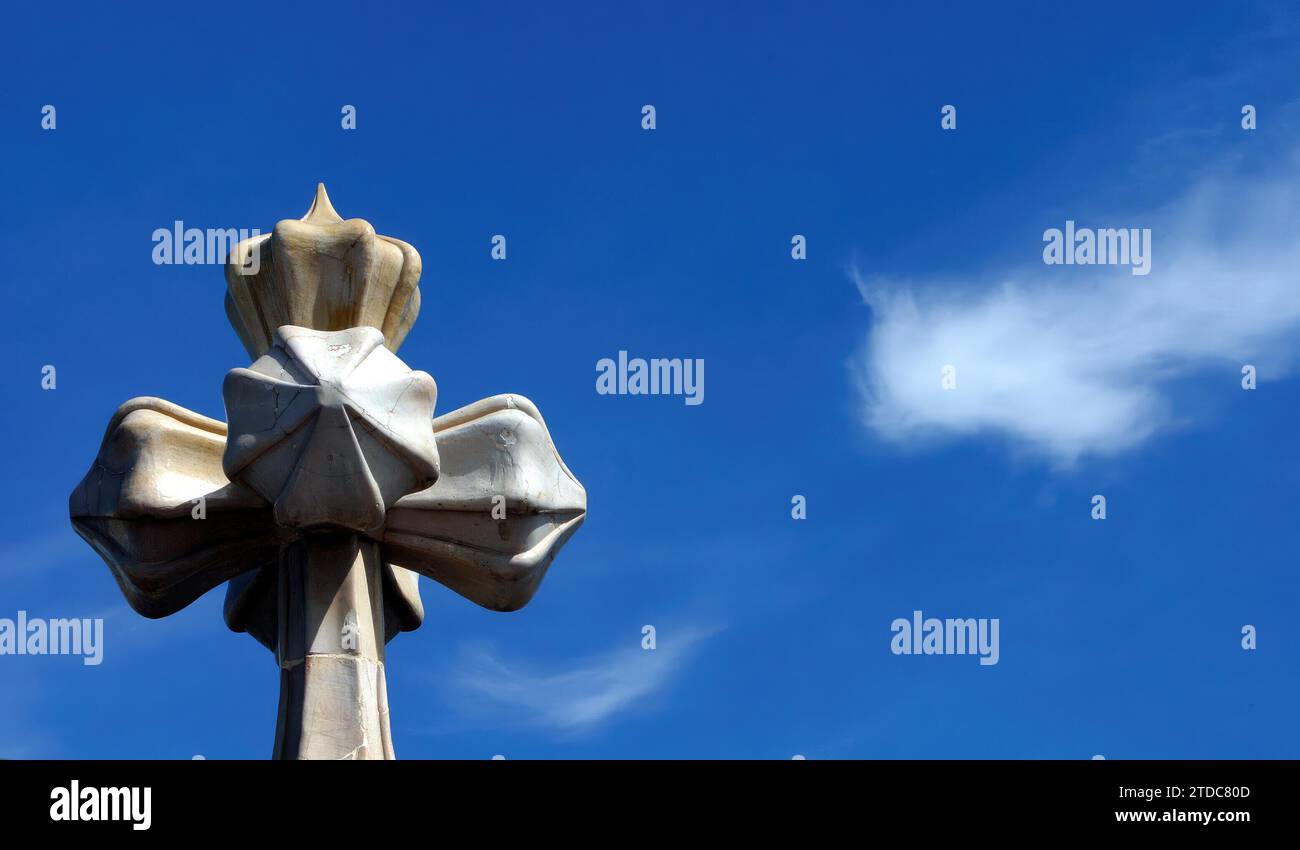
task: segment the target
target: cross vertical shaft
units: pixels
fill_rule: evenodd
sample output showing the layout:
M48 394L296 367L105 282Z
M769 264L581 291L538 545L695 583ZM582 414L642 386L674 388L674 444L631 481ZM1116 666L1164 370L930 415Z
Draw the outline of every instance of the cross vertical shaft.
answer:
M279 632L276 656L280 668L281 688L274 757L280 759L393 759L384 667L384 620L383 585L378 544L353 533L311 533L282 547L278 575Z

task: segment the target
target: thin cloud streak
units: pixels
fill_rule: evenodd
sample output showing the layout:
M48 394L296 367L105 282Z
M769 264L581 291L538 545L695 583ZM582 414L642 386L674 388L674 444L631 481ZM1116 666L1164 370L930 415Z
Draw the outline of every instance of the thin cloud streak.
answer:
M638 641L576 663L573 669L537 673L520 663L506 661L487 645L464 646L449 676L448 687L453 701L467 714L481 716L486 712L503 715L502 719L520 725L546 727L562 733L577 733L595 729L667 688L708 638L718 633L719 628L670 628L660 630L656 650L642 649Z

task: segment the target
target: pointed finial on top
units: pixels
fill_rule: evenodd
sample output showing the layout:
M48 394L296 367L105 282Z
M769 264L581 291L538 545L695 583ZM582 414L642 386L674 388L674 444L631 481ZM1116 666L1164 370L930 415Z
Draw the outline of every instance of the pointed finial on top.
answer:
M310 208L301 220L314 223L330 223L343 222L342 218L333 207L323 182L318 184L313 202Z

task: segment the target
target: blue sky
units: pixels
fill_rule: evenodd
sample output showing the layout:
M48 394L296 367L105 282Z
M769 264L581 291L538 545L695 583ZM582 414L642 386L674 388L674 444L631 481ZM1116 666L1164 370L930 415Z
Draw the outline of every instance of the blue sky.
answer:
M151 232L172 225L262 228L302 215L323 179L339 212L413 244L423 256L422 313L399 356L437 378L439 413L503 391L531 397L589 497L589 517L522 612L493 614L424 579L425 625L388 645L393 734L399 757L507 758L1300 757L1295 497L1300 481L1295 452L1300 187L1297 19L1285 4L1218 3L1186 16L1163 4L1099 3L1069 13L1046 4L766 5L714 13L686 3L623 11L607 5L496 4L481 10L313 4L312 9L22 4L10 14L0 104L6 304L3 441L10 453L0 510L0 616L105 617L105 660L95 668L68 657L0 656L0 757L265 758L272 748L278 681L271 653L221 622L222 589L163 621L135 616L97 556L70 530L66 506L119 403L150 394L222 420L221 378L248 359L223 314L220 267L153 265ZM1153 229L1153 272L1043 265L1042 232L1065 223ZM635 356L704 358L707 400L596 394L594 363L623 349ZM1000 619L1000 660L892 655L890 622L919 608L929 616ZM941 365L957 365L957 391L939 391ZM1258 390L1241 390L1241 365L1257 366ZM508 260L491 260L490 238L508 236ZM943 104L958 107L957 130L939 129ZM340 129L341 105L357 106L357 130ZM1090 519L1092 495L1108 497L1107 520ZM1241 105L1257 107L1258 130L1241 129ZM808 259L790 258L794 233L807 235ZM41 389L42 365L57 366L57 390ZM641 650L642 625L657 627L657 650ZM1242 625L1258 628L1258 649L1241 649ZM40 128L42 105L57 107L57 130ZM807 496L807 520L790 518L793 495ZM657 129L641 129L642 105L656 105Z

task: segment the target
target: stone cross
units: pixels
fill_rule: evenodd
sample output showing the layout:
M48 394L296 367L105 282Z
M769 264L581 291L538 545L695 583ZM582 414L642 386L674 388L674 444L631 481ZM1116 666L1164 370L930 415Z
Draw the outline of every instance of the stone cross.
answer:
M529 602L556 553L585 519L586 492L561 460L537 407L520 395L497 395L433 419L437 385L427 373L410 370L395 354L419 314L421 258L411 245L376 233L368 221L340 218L321 184L308 214L238 244L226 262L226 313L253 361L228 373L223 390L228 425L153 397L132 398L113 415L91 469L69 498L73 527L106 561L130 605L144 617L166 617L226 581L225 619L231 630L247 632L274 652L280 671L280 697L274 754L277 759L393 759L385 679L384 647L398 632L416 629L424 619L417 575L425 574L485 608L512 611Z

